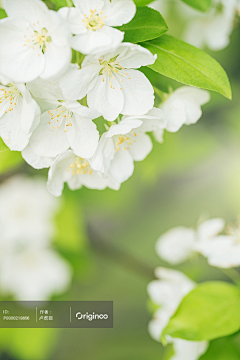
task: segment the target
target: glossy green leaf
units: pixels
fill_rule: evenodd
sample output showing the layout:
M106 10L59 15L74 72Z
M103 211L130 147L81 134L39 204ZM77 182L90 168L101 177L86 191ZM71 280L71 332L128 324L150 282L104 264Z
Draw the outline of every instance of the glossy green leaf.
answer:
M153 65L149 65L150 68L159 73L182 83L218 92L231 100L231 89L227 74L218 62L205 52L173 37L168 35L164 35L156 39L142 43L140 44L149 50L154 54L157 54L157 60Z
M207 351L199 360L239 360L240 358L240 352L239 350L234 343L232 338L228 336L228 338L219 339L211 342L209 347Z
M62 7L71 6L73 6L73 4L72 0L44 0L46 4L47 4L49 8L52 8L52 3L55 7L55 10L57 10Z
M188 5L200 11L205 12L212 6L212 0L181 0L184 2Z
M135 4L140 7L140 6L144 6L149 4L153 1L151 0L134 0Z
M158 37L165 33L168 29L167 25L166 25L165 21L159 12L153 9L146 7L139 7L134 18L128 23L120 27L117 27L117 29L125 32L124 41L127 42L136 43L144 41L153 39Z
M207 282L199 285L184 298L178 309L163 332L163 338L167 335L178 338L195 341L208 340L214 339L232 334L240 330L240 291L236 286L223 282Z

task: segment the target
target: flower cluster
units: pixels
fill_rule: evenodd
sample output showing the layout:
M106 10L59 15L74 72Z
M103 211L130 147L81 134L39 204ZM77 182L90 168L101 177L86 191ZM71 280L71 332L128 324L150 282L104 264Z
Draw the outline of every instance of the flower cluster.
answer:
M63 7L58 12L49 10L42 0L21 0L21 9L17 0L5 0L4 7L8 17L0 20L0 31L2 35L0 41L0 136L8 147L14 151L22 151L23 158L36 169L49 168L48 189L54 196L61 196L65 181L72 190L77 189L84 185L92 189L103 189L107 187L117 190L134 172L134 161L143 161L152 149L152 141L147 133L153 132L156 139L161 142L164 130L175 132L184 124L194 124L201 116L201 106L210 100L208 91L185 86L169 94L163 94L160 106L154 108L154 89L150 82L139 68L153 64L157 58L151 52L139 45L123 42L124 33L115 27L128 23L135 16L136 8L133 0L73 0L75 7ZM70 63L73 50L78 64Z
M201 223L196 230L184 227L177 227L170 230L159 238L156 245L156 250L159 256L170 264L175 265L182 263L193 256L194 254L199 253L206 257L210 265L215 267L224 268L240 267L240 229L239 224L235 225L228 225L224 234L222 234L225 227L225 221L220 218L216 218Z
M177 309L184 297L195 287L195 283L182 273L178 271L164 268L156 268L155 273L157 279L148 284L147 290L151 300L156 308L153 317L149 324L149 333L156 341L160 341L162 332L167 325L170 319ZM174 353L170 360L180 360L184 359L193 360L197 360L202 354L206 352L208 345L208 341L189 341L178 338L173 338L167 335L166 339L168 343L173 345Z
M48 193L45 187L44 181L40 178L32 179L21 176L15 176L1 185L0 190L0 227L1 231L0 246L0 290L3 295L12 295L19 300L46 300L53 294L64 292L67 288L71 280L72 272L68 263L59 256L51 247L51 239L54 234L53 217L59 205L59 201Z

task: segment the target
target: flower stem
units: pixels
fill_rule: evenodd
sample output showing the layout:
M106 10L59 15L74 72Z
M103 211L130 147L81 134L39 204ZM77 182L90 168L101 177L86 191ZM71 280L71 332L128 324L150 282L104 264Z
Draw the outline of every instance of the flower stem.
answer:
M154 90L154 91L158 96L159 97L163 100L165 100L165 99L167 95L166 93L157 88L158 87L153 86Z
M220 270L230 279L237 285L239 286L240 284L240 273L236 270L232 268L226 269L221 268Z

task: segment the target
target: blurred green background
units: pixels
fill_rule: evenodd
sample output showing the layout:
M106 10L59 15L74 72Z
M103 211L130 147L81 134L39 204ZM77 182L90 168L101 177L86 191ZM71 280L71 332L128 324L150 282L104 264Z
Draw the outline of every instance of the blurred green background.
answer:
M164 348L149 336L147 326L151 316L148 307L147 284L154 278L153 269L160 265L168 266L157 257L154 249L157 238L169 228L180 225L194 226L200 217L222 217L233 223L240 211L240 33L238 25L231 37L231 43L225 50L212 54L223 66L229 75L233 90L233 102L229 101L217 94L212 93L212 101L203 108L203 117L196 125L184 126L177 134L165 133L164 144L154 143L154 149L145 161L135 164L135 174L116 192L110 190L96 191L85 189L73 192L65 188L62 208L57 217L58 234L55 240L55 247L72 263L75 273L71 291L53 300L114 300L114 329L28 329L0 329L0 360L73 360L77 359L120 360L164 360L168 357ZM220 270L210 267L203 258L197 257L178 267L197 282L219 279L230 280ZM240 359L240 346L236 337L231 340L221 339L212 344L210 355L203 359L222 360ZM4 180L6 172L19 170L34 176L37 173L46 176L46 171L37 172L22 164L20 154L5 152L1 153L0 181ZM151 71L144 71L155 85L165 91L169 84L176 88L178 84ZM181 25L173 21L171 32L177 34ZM222 347L221 358L217 354Z

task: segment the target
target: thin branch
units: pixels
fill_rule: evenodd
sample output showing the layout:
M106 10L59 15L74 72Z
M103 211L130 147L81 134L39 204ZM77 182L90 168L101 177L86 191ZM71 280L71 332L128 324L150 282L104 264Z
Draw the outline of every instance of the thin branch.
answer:
M25 173L27 168L28 168L28 167L27 163L22 163L22 164L9 170L4 173L3 172L0 176L0 183L6 180L12 176L20 173Z
M109 259L117 263L123 267L130 270L151 280L155 279L154 271L154 267L153 267L138 259L132 255L127 253L126 251L111 243L111 242L104 239L101 236L92 226L88 225L88 234L90 242L94 250L103 256L105 256Z

